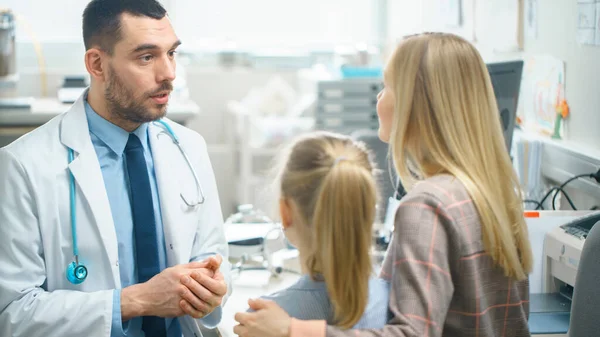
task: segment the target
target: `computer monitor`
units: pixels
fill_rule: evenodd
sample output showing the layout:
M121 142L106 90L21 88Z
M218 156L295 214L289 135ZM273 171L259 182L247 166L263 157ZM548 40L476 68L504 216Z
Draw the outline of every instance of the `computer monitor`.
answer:
M497 102L505 141L509 154L511 150L512 139L516 120L516 112L519 96L523 66L523 60L513 61L494 63L488 63L487 65Z

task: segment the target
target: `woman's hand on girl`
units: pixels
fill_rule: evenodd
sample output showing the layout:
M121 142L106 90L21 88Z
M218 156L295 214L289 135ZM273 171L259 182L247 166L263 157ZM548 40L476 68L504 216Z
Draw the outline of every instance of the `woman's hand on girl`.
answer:
M234 318L239 324L234 327L234 333L241 337L288 337L290 332L291 318L284 310L272 301L257 299L250 299L248 303L250 307L255 312L249 312L237 313Z

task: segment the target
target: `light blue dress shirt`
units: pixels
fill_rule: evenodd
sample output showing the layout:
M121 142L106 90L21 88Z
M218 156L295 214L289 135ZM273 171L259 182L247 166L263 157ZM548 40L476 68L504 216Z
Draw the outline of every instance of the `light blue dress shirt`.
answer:
M118 244L119 269L122 289L137 282L137 276L133 222L130 201L129 183L126 162L123 153L129 136L128 132L106 120L97 114L85 100L85 110L88 122L89 131L100 165L115 227ZM160 205L152 154L148 138L148 124L143 124L134 131L142 143L150 180L156 224L159 251L160 270L166 269L166 251ZM141 330L142 322L141 317L131 319L123 324L121 318L120 289L115 289L113 296L113 311L111 337L126 336L144 336ZM166 319L168 337L182 337L175 335L173 319Z
M302 320L326 320L328 324L335 324L334 317L333 307L327 291L326 283L321 281L314 281L307 275L303 275L295 284L281 291L261 297L275 302L292 317ZM364 312L360 319L353 328L356 329L373 329L382 328L392 316L388 309L389 303L389 296L390 286L389 282L379 278L371 278L369 281L369 287L368 302Z

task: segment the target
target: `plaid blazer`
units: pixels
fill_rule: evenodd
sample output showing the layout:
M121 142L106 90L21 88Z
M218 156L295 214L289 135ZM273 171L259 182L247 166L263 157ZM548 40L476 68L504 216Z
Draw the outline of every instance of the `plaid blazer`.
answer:
M480 218L473 202L462 183L451 175L439 175L420 182L404 197L396 213L394 234L382 268L381 277L391 281L389 308L393 317L383 329L344 331L332 326L326 327L326 337L360 336L403 337L423 336L436 337L511 337L530 336L528 327L529 305L529 280L517 281L507 278L499 267L495 266L491 258L484 250Z

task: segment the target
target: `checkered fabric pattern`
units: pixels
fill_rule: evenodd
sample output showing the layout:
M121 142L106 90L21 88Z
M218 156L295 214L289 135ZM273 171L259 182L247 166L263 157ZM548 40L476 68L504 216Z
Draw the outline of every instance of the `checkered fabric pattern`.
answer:
M403 199L396 214L394 235L382 268L381 277L391 281L389 308L393 316L384 329L368 330L341 330L330 325L326 329L326 337L344 337L348 336L375 337L427 336L432 337L529 337L528 321L529 311L529 282L512 280L506 277L501 269L495 265L483 248L481 223L475 205L461 182L449 175L439 175L421 182L412 189Z

